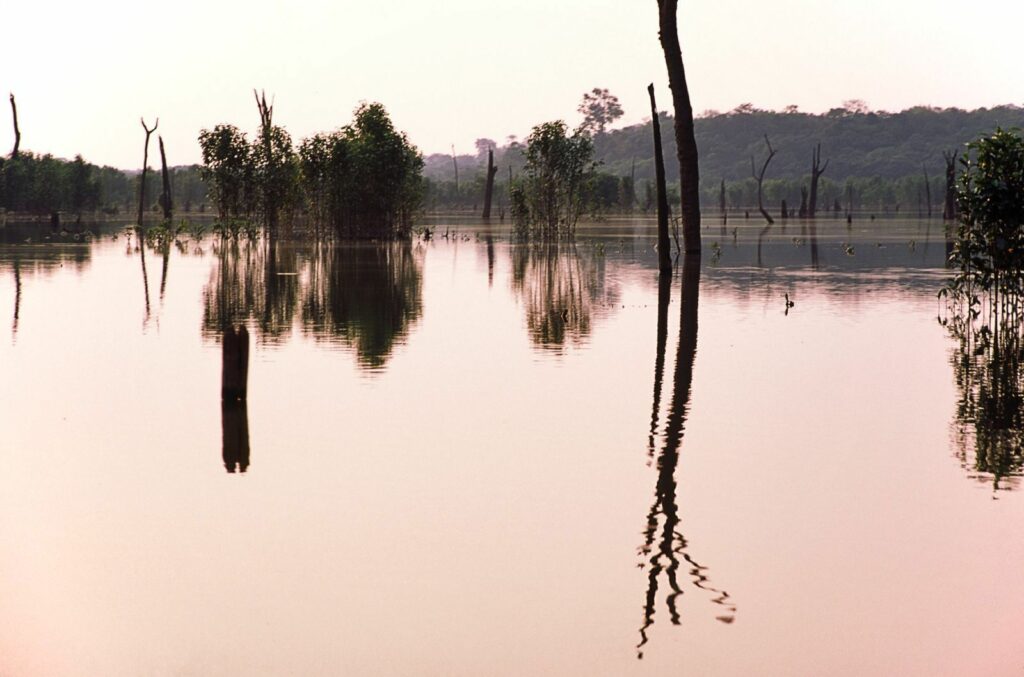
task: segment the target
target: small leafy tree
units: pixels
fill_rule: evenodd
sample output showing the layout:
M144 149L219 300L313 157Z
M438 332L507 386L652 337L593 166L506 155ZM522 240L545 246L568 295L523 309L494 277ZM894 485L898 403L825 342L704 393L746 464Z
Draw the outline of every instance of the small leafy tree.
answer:
M588 92L584 93L582 100L577 110L584 118L581 128L591 135L603 134L609 125L613 123L623 115L623 110L617 97L610 93L608 89L595 88Z
M594 175L596 166L593 160L594 149L590 136L581 128L569 135L566 124L560 120L535 126L526 140L526 164L518 180L513 184L511 192L512 213L516 234L521 237L538 237L546 239L572 236L584 205L584 188Z
M219 216L222 220L245 217L253 212L253 201L252 186L254 170L252 154L246 135L234 125L218 125L211 131L201 130L199 138L203 161L202 174L204 180L209 187L209 194L217 208Z
M1024 165L1024 139L1016 132L999 129L992 135L968 144L968 152L961 160L963 171L958 181L956 200L961 216L950 261L960 269L952 284L952 291L964 294L972 307L980 304L979 293L992 293L997 303L1002 295L1009 298L1024 292Z
M968 153L960 160L963 170L957 182L956 205L961 216L950 260L958 269L950 285L939 293L952 296L948 316L940 319L960 345L953 365L960 397L957 408L957 433L963 462L967 465L969 450L973 450L973 469L992 476L996 490L1002 477L1019 474L1023 465L1021 428L1024 420L1024 302L1024 141L1018 132L999 130L968 145Z

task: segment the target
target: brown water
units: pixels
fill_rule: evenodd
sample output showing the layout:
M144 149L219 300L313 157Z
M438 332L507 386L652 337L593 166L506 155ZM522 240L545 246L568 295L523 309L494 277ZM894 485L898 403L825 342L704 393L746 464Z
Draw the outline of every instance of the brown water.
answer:
M0 245L0 674L6 676L189 675L1018 675L1024 668L1018 625L1024 605L1024 496L1017 489L1019 459L978 458L972 421L958 416L960 345L939 322L944 248L939 224L889 222L850 231L832 222L812 228L708 227L703 266L659 289L649 224L613 221L589 227L574 247L523 247L464 222L454 237L404 245L307 246L187 241L167 253L147 250L145 285L139 250L122 235L85 243L48 241ZM246 324L252 336L248 406L221 408L221 332L231 322Z

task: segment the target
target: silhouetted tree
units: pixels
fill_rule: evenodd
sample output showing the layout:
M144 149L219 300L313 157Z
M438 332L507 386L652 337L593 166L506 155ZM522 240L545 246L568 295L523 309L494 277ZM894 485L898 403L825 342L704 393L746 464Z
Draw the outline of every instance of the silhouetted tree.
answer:
M764 177L768 166L776 152L771 145L767 135L763 136L768 149L768 154L759 172L755 170L754 157L751 155L751 169L752 175L757 184L757 199L759 211L768 223L773 225L774 221L763 205L763 187Z
M654 139L654 151L656 171L658 234L659 268L662 275L671 274L672 268L669 239L668 224L669 220L667 192L659 117L655 99L653 83L648 86L648 91L651 103Z
M487 152L488 162L485 188L484 207L482 217L486 219L490 218L491 208L495 177L498 171L497 167L494 164L493 150L488 148Z
M166 159L165 148L162 140L162 136L158 136L158 142L161 159L162 181L162 193L160 201L165 221L170 222L172 218L173 204L170 177L168 170Z
M611 94L608 89L595 88L584 94L577 111L585 117L580 128L593 135L603 134L608 126L623 115L623 110L617 97Z
M819 180L828 167L829 160L825 161L824 165L821 164L821 145L819 142L812 153L812 162L811 177L809 201L806 215L812 218L816 217L818 189Z
M658 0L659 12L659 36L665 58L673 99L675 136L680 173L681 216L683 228L684 251L688 254L695 254L701 251L700 232L700 200L698 154L694 131L693 114L678 37L677 22L677 0Z
M21 136L18 121L16 103L13 93L10 93L9 97L10 105L12 110L13 126L15 138L13 148L10 156L12 160L18 160Z

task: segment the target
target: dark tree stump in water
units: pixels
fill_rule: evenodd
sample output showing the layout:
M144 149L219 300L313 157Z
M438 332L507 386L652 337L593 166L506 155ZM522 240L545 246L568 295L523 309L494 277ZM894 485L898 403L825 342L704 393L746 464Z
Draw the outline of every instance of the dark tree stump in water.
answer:
M228 327L223 336L222 351L223 358L222 369L222 401L245 401L247 397L247 375L249 352L249 336L246 328L243 324L237 331L233 326Z

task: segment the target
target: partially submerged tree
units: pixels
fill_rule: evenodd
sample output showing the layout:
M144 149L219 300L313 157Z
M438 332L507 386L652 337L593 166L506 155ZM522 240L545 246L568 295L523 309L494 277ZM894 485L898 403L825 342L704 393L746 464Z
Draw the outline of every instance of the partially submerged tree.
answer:
M757 184L757 198L759 211L766 220L768 224L774 224L774 220L766 210L763 205L763 187L764 177L768 166L776 152L771 145L767 135L764 136L768 150L768 154L759 172L755 170L754 157L751 155L751 169L752 175Z
M654 140L654 149L657 190L657 204L659 267L660 272L664 275L672 273L668 227L669 216L667 192L659 116L656 103L653 83L648 86L648 91L651 104Z
M498 170L494 163L494 158L493 149L487 149L487 155L488 161L485 187L484 204L482 217L486 219L490 218L495 178Z
M700 221L698 152L694 132L693 113L679 43L676 17L678 0L658 0L659 14L659 36L665 57L675 114L674 125L680 174L681 215L683 227L684 251L688 254L700 253Z
M211 130L201 130L199 137L203 163L202 174L221 220L246 218L252 215L253 168L251 148L245 134L232 125L218 125Z
M140 118L140 122L145 132L144 155L144 159L142 167L140 182L138 210L137 227L141 229L143 225L143 219L146 191L146 176L148 168L148 145L151 134L158 128L159 118L157 118L153 128L148 128L143 118Z
M814 218L816 214L817 205L818 187L820 178L827 168L830 160L825 161L824 165L821 164L821 144L818 143L812 153L812 161L811 178L809 199L807 207L807 216Z
M583 207L583 190L586 183L594 173L593 144L589 135L580 129L569 135L566 124L560 120L535 126L526 141L526 165L511 190L511 205L516 235L523 237L536 237L544 239L572 236Z
M956 179L956 162L958 151L955 150L951 151L943 151L943 156L946 164L945 171L946 184L943 216L943 220L952 221L956 220L957 216Z
M170 178L166 160L165 148L162 140L162 136L158 136L158 142L161 159L162 181L162 192L160 202L162 208L165 221L170 222L172 218L173 206Z
M13 147L10 158L15 161L18 158L20 145L21 135L18 122L16 103L13 93L10 93L9 97L10 105L12 110L13 126L15 138Z

